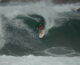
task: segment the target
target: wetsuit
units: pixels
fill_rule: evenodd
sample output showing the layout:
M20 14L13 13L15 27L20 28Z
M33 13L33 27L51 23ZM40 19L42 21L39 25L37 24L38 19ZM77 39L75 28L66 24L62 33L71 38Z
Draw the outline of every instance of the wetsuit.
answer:
M45 28L45 21L41 20L41 21L37 23L37 27L40 31L41 30Z

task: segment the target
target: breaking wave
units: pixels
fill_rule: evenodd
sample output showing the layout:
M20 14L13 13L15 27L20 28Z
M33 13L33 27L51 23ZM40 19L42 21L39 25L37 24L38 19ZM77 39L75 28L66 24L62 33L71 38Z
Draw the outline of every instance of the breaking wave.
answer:
M15 55L25 55L29 54L42 55L60 56L62 55L64 56L77 55L80 53L76 54L78 52L74 51L77 50L79 51L79 42L80 37L79 32L79 24L80 18L79 20L80 14L80 13L75 10L78 9L80 5L78 3L74 4L59 5L53 4L50 2L40 1L42 2L30 3L12 3L4 4L0 5L0 50L0 54ZM38 38L38 32L36 32L35 27L36 21L40 19L38 18L33 18L28 15L32 15L34 14L39 15L43 17L46 22L45 28L46 30L46 35L41 39ZM69 49L71 50L66 49L68 50L64 49L69 47L73 49L73 50ZM59 54L58 52L59 50ZM75 22L76 21L78 22Z

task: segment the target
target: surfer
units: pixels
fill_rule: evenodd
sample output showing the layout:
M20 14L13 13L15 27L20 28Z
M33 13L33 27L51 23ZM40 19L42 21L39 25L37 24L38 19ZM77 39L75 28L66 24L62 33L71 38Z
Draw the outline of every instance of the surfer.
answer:
M41 15L37 15L37 14L29 15L31 19L35 20L35 24L34 25L35 25L35 29L37 29L38 32L39 32L39 38L43 38L45 34L45 23L46 23L45 20ZM36 24L36 25L35 25Z
M39 32L39 38L43 38L45 34L45 22L46 21L42 20L38 22L37 27L37 28Z
M38 30L43 30L45 27L45 22L46 21L42 20L38 22L37 27Z

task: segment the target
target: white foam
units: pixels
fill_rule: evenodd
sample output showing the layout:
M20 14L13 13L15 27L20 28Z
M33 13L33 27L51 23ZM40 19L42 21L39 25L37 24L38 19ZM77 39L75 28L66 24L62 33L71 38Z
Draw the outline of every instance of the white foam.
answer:
M39 3L32 3L27 5L24 5L24 6L18 5L18 6L6 6L6 7L1 7L0 9L1 9L1 14L3 12L3 14L5 14L6 17L8 17L9 19L12 19L14 17L19 14L20 15L21 14L21 15L26 15L27 16L27 14L39 14L39 15L42 15L46 19L46 22L47 22L46 28L47 27L47 29L50 29L51 27L53 27L53 26L57 26L57 24L55 24L55 22L54 22L55 18L57 18L57 16L59 17L60 15L57 15L58 13L64 13L64 12L68 12L71 11L73 9L75 10L77 8L79 7L78 5L77 6L73 4L68 4L68 5L50 5L50 4L49 5L47 3L44 3L44 2L39 2ZM47 6L48 5L48 6ZM58 25L59 25L59 24Z
M9 56L7 56L3 55L5 56L0 56L0 65L80 65L80 57L58 57L44 56L34 56L32 55L19 57Z

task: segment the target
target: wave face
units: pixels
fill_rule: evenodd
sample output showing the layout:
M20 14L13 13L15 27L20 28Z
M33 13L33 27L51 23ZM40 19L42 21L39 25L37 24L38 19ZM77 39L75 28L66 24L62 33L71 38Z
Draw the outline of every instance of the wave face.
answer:
M79 48L80 44L80 26L80 12L76 11L77 7L78 9L80 5L79 3L73 4L59 5L53 4L50 2L40 1L42 2L30 3L5 3L0 5L0 54L3 55L3 54L10 55L18 55L16 56L31 54L38 55L42 55L59 56L72 56L79 55L80 47ZM39 34L35 27L37 23L37 21L41 18L43 18L44 19L46 23L45 27L46 33L46 35L41 39L38 38L38 34ZM30 15L38 15L42 17L38 18L40 17L33 17L35 18L28 16ZM59 51L61 52L58 52Z

